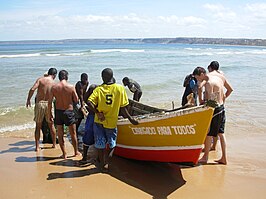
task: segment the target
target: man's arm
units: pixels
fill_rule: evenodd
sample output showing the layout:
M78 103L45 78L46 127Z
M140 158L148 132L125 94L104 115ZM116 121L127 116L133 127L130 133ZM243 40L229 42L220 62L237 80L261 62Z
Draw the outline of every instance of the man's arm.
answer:
M51 119L49 120L53 122L52 108L52 104L54 96L53 92L53 88L52 86L50 93L49 91L48 105L48 118Z
M127 107L122 107L120 108L122 115L126 118L128 118L130 122L134 125L138 125L140 123L132 117L128 112Z
M199 103L200 105L204 103L204 96L202 95L203 93L203 87L205 86L206 82L205 80L199 84L198 89L198 93Z
M96 114L100 121L104 121L105 119L105 117L103 113L98 111L94 104L90 101L88 99L87 104L88 106L90 110L91 110Z
M82 86L79 84L76 86L76 92L78 96L79 102L80 100L80 105L82 106L86 105L84 103L84 97L83 99L84 93Z
M226 92L224 98L225 96L224 100L228 97L229 97L233 90L233 89L229 83L228 84L227 80L225 80L224 87L226 88Z
M78 103L79 99L76 91L74 86L73 85L72 92L72 99L74 103Z
M29 90L27 99L26 104L27 109L30 105L31 108L31 101L30 101L33 95L35 90L39 87L39 82L40 78L38 79L37 79L32 88Z

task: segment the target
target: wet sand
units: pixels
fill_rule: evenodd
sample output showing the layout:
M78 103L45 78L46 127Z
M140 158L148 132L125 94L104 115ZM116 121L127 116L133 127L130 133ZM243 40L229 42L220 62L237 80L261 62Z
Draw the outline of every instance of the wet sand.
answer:
M109 173L100 173L94 165L90 164L83 166L76 164L82 157L69 158L65 160L58 158L61 154L60 148L52 149L50 144L42 144L43 149L39 153L34 152L34 138L4 137L0 138L0 173L1 173L0 188L1 198L90 198L97 199L138 198L149 199L154 198L158 199L169 198L248 198L265 198L266 192L266 157L265 152L266 140L266 136L257 135L248 137L231 137L228 140L228 165L216 165L213 160L220 157L220 148L215 152L211 152L209 164L192 167L181 165L165 163L146 162L130 160L114 156L112 162ZM73 150L70 143L65 139L69 156L73 154Z

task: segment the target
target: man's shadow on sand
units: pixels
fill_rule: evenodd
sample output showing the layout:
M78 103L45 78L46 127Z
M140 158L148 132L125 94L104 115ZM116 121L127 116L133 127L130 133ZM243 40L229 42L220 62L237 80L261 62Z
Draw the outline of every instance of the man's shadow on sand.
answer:
M19 156L21 157L16 157L15 162L39 162L50 161L58 159L60 159L60 157L51 157L39 156L29 157L23 156Z
M34 148L35 142L33 141L28 141L24 140L26 141L21 141L14 143L9 144L9 146L12 146L9 149L0 151L0 154L9 153L14 153L29 152L33 150Z
M111 176L127 184L143 191L153 196L153 198L161 198L159 199L167 198L167 196L184 185L186 182L183 178L181 171L180 166L175 164L165 163L150 162L131 160L123 158L117 156L113 156L111 164L109 170L106 174ZM100 173L98 169L94 167L89 167L91 168L80 170L71 171L60 173L52 173L48 174L47 180L52 180L60 178L72 178L83 177L98 173Z

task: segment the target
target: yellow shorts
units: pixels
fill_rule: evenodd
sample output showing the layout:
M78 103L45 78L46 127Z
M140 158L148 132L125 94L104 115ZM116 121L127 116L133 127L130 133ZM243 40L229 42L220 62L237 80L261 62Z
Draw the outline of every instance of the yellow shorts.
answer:
M39 101L39 102L35 104L34 113L34 121L37 123L42 123L44 119L45 118L47 122L51 123L50 122L50 119L48 117L48 101Z

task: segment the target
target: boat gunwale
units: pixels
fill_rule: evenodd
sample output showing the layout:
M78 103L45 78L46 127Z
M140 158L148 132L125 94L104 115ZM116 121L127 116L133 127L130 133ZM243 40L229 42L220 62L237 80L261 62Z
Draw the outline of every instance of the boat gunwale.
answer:
M197 106L179 110L174 111L170 112L172 111L165 112L165 111L153 113L136 116L134 116L132 117L142 123L149 122L157 121L159 120L171 118L178 116L181 116L194 113L199 112L205 111L209 109L214 109L211 107L209 107L205 105L200 105L202 106ZM117 124L118 126L121 125L131 124L127 118L121 118L123 119L119 119Z

